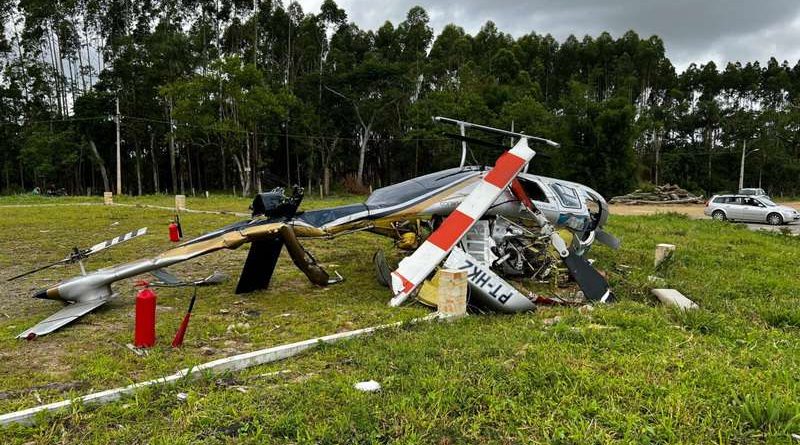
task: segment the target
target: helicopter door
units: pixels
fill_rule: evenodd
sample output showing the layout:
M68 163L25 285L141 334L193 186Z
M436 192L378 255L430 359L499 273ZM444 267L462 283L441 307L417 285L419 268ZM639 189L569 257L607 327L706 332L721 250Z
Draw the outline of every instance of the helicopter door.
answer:
M546 193L547 188L543 186L540 182L528 178L518 177L527 195L533 202L535 206L549 218L556 218L558 213L558 209L554 202L555 197Z

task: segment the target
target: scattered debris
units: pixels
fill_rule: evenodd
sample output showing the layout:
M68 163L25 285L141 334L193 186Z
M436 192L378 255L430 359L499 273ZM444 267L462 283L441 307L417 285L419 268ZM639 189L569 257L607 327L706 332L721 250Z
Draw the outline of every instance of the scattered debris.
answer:
M561 316L556 316L551 318L543 320L543 324L546 326L551 326L556 324L560 322L562 318Z
M138 356L142 357L143 356L147 356L149 352L148 353L148 349L138 348L132 344L129 343L125 345L131 351Z
M249 330L250 328L250 324L245 322L246 323L235 323L228 325L227 330L226 328L226 333L231 334L229 333L241 334Z
M207 346L204 346L200 348L201 353L204 355L211 356L209 355L214 355L217 351L215 348Z
M275 371L256 375L255 377L262 378L267 378L282 377L284 376L292 373L292 371L287 369L276 371Z
M616 196L610 199L608 203L615 204L637 205L640 204L680 204L693 203L702 204L704 201L703 195L695 195L676 185L666 184L664 185L655 187L654 191L644 191L640 189L625 195Z
M176 397L179 401L184 402L188 399L188 394L184 392L181 392L176 394Z
M678 291L674 289L652 289L652 293L656 296L661 303L670 306L676 307L683 310L694 309L699 307L697 304L683 295Z
M0 391L0 400L4 400L16 398L21 395L41 391L50 391L65 392L86 387L88 384L81 381L65 382L67 383L55 382L29 388L17 390Z
M354 388L360 391L367 392L373 392L381 390L381 385L377 382L373 380L368 380L370 381L365 381L359 382L354 385Z
M656 285L662 285L666 283L666 279L657 276L651 275L647 276L649 282Z

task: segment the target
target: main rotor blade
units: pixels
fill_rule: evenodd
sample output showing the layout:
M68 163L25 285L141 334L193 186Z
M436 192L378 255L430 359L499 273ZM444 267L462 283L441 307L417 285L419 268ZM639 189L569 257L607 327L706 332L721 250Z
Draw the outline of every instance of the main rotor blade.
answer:
M87 256L95 254L105 249L116 245L123 242L128 241L132 239L143 235L147 233L147 227L136 230L127 233L116 237L110 240L96 244L83 253L84 256Z

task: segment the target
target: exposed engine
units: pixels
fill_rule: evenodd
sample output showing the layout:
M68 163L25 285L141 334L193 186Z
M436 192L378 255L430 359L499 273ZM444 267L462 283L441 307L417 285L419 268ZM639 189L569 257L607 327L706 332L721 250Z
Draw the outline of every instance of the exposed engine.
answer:
M538 281L547 281L551 276L553 271L557 266L557 259L550 253L548 237L540 236L524 227L501 216L478 221L462 240L462 246L465 251L483 263L501 276L519 278L528 278Z

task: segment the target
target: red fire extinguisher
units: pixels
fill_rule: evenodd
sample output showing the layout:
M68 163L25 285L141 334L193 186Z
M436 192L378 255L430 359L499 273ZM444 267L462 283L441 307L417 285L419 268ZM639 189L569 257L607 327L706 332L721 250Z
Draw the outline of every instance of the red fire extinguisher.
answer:
M135 314L134 346L141 348L152 347L155 343L156 294L150 288L146 287L138 292L136 299Z
M169 225L169 238L171 242L179 242L180 240L179 226L178 225L175 221L172 221Z
M180 219L177 213L172 221L169 226L169 235L170 241L174 242L178 242L183 238L183 234Z

